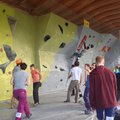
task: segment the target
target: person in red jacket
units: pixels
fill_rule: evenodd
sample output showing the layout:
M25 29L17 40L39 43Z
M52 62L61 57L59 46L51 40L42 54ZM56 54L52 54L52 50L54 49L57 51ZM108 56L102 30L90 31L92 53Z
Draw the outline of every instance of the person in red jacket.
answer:
M102 119L110 120L114 120L115 111L114 109L117 105L117 98L116 100L117 92L117 86L116 77L115 75L111 70L104 66L105 60L104 61L104 57L100 56L97 56L96 59L96 67L90 74L90 104L93 109L96 109L97 116L98 120L104 120Z

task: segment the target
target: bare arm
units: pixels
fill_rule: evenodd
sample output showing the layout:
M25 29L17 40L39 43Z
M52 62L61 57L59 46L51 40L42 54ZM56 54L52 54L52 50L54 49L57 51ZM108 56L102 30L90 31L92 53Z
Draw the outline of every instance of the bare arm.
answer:
M39 75L39 79L41 80L42 78L41 74L39 70L36 70L36 71Z
M84 82L86 84L87 75L87 71L85 69L85 73Z
M30 79L30 75L27 79L27 86L29 86L31 82Z
M71 72L68 76L68 79L70 79L72 75L72 74Z
M82 83L82 75L81 73L80 80L80 86Z
M40 81L42 78L42 76L40 72L39 71L39 75Z

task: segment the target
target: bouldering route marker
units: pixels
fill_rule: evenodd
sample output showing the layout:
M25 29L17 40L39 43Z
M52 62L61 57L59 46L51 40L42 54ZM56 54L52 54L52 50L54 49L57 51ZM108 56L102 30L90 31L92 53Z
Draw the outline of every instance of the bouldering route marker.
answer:
M79 52L82 47L87 39L87 36L85 35L80 43L79 45L78 43L77 51Z

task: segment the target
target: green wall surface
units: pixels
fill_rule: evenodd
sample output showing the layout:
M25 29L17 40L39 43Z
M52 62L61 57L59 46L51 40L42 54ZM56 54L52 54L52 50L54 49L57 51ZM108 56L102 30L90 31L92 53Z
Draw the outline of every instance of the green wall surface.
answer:
M30 69L29 68L30 64L34 63L41 72L42 76L42 81L45 81L51 70L55 60L55 55L61 50L59 47L62 42L63 42L67 45L72 41L74 40L76 31L77 31L78 26L52 13L47 14L42 16L34 17L18 9L16 9L5 4L1 3L0 4L0 48L1 46L0 51L2 48L2 52L0 54L0 64L2 64L8 61L8 60L5 53L3 48L3 44L6 44L12 47L12 49L16 52L17 56L16 59L20 58L25 62L27 63L28 67L27 71L30 73ZM10 84L10 80L12 76L12 71L15 65L15 61L13 61L7 68L6 72L4 75L1 70L0 73L0 81L2 81L0 85L0 96L0 100L3 100L10 99L12 95L12 87ZM9 23L7 17L9 16L16 20L16 25L15 23L14 31L11 31ZM46 42L44 41L44 37L49 34L52 37ZM32 93L32 84L29 88L28 86L28 92L30 96ZM63 30L62 34L59 26L61 26ZM44 66L43 65L47 66L47 70ZM66 21L67 23L69 25L66 25Z
M20 11L8 6L5 4L0 4L0 41L0 46L3 52L0 53L0 64L2 64L8 61L7 57L6 56L3 48L3 44L6 44L12 47L12 49L16 52L17 56L16 59L20 58L29 65L27 71L30 72L29 67L30 64L35 63L35 43L37 42L36 31L36 27L35 22L36 24L36 18L35 18L31 16L26 13ZM10 84L10 80L12 76L12 71L15 65L15 61L14 61L7 67L6 72L4 75L1 70L0 73L0 82L1 80L0 89L0 100L3 100L10 99L12 95L12 87ZM12 32L10 28L10 26L8 22L7 16L9 16L15 19L16 19L16 23L14 31L13 35ZM31 87L28 88L28 92L30 96L32 93L32 84ZM2 11L5 10L5 12Z
M48 15L39 16L41 17L36 17L36 34L37 40L36 38L37 41L35 45L35 63L38 69L40 69L39 53L39 50L41 46L45 44L45 42L43 40L47 26L49 20L50 14L46 14Z
M3 46L3 44L6 44L13 48L13 40L12 33L10 29L10 27L8 23L7 16L15 17L14 16L14 9L3 4L0 4L0 50L1 48L0 55L0 64L3 64L9 61L6 56ZM13 70L13 64L14 66L13 62L7 67L6 72L4 75L0 69L0 100L4 100L10 98L12 93L12 88L10 84L11 74L12 68Z
M102 47L106 46L111 46L112 42L112 40L117 38L114 38L109 35L106 35L109 37L101 37L101 34L97 33L94 31L88 28L81 26L80 25L81 29L78 28L78 26L57 15L50 13L47 14L42 16L32 16L18 9L16 9L5 4L1 3L0 4L0 66L5 63L9 61L4 49L3 46L5 44L9 45L16 53L17 55L16 59L20 58L25 62L26 62L28 66L27 70L30 74L30 70L29 68L30 64L34 63L39 70L41 71L43 84L40 90L40 92L44 92L42 93L59 90L65 88L66 81L68 73L72 63L73 55L75 52L77 45L82 39L85 34L87 37L86 45L88 47L92 46L90 45L91 43L94 47L86 50L83 46L81 50L85 50L85 52L80 58L80 63L84 66L85 63L92 62L95 57L101 53L105 54L108 52L101 52ZM4 75L0 69L0 101L3 100L10 99L12 95L13 88L10 84L10 80L12 76L12 71L15 65L15 61L14 59L7 67L7 68ZM11 27L8 20L8 17L10 17L15 20L16 20L16 23L13 31L11 31ZM31 85L28 89L28 95L32 95L32 84ZM61 43L65 44L64 48L60 48ZM45 40L45 36L50 37L46 42ZM31 81L32 83L32 78L31 77ZM84 67L81 68L84 69Z
M75 40L76 30L77 32L78 26L70 22L59 16L52 13L49 13L49 14L39 17L39 19L38 24L41 26L38 26L38 34L39 48L38 46L39 55L37 55L39 62L40 63L39 66L41 70L43 77L42 81L46 80L47 77L52 69L53 63L54 65L55 56L60 50L61 52L61 48L59 48L59 47L63 41L67 46L71 41ZM46 35L50 35L52 37L47 41L45 43L44 38ZM63 34L61 31L59 27L59 24L62 28L63 30ZM65 23L68 23L68 26L65 25ZM44 66L44 64L47 67L46 69Z
M37 40L36 33L36 27L35 22L36 24L36 20L35 18L31 16L21 12L22 11L15 11L15 17L17 21L15 29L15 32L13 37L14 39L13 46L18 56L18 58L22 58L23 62L26 62L28 66L28 67L27 71L30 72L29 68L30 64L35 63L35 43L37 42L36 38ZM28 87L28 92L30 96L32 93L32 86L30 87ZM32 82L32 79L31 80Z

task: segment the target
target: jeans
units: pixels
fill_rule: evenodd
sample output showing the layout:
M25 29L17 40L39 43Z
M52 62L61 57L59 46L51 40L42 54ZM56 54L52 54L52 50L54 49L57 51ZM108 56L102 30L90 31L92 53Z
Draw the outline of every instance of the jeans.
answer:
M29 116L30 114L30 109L29 105L27 101L27 97L26 90L20 89L16 90L14 90L14 93L13 91L14 96L18 101L19 102L17 111L15 120L21 120L22 119L22 115L25 111L26 116Z
M91 110L90 102L89 97L89 89L91 88L87 87L86 86L84 93L84 98L85 106L87 110Z
M115 111L114 107L110 107L112 108L102 109L96 109L97 116L98 120L104 120L105 117L105 120L114 120L115 112ZM103 116L104 114L105 112L105 116Z
M39 95L38 91L40 86L41 86L41 83L40 82L37 82L33 83L33 97L35 105L37 103L39 103Z

